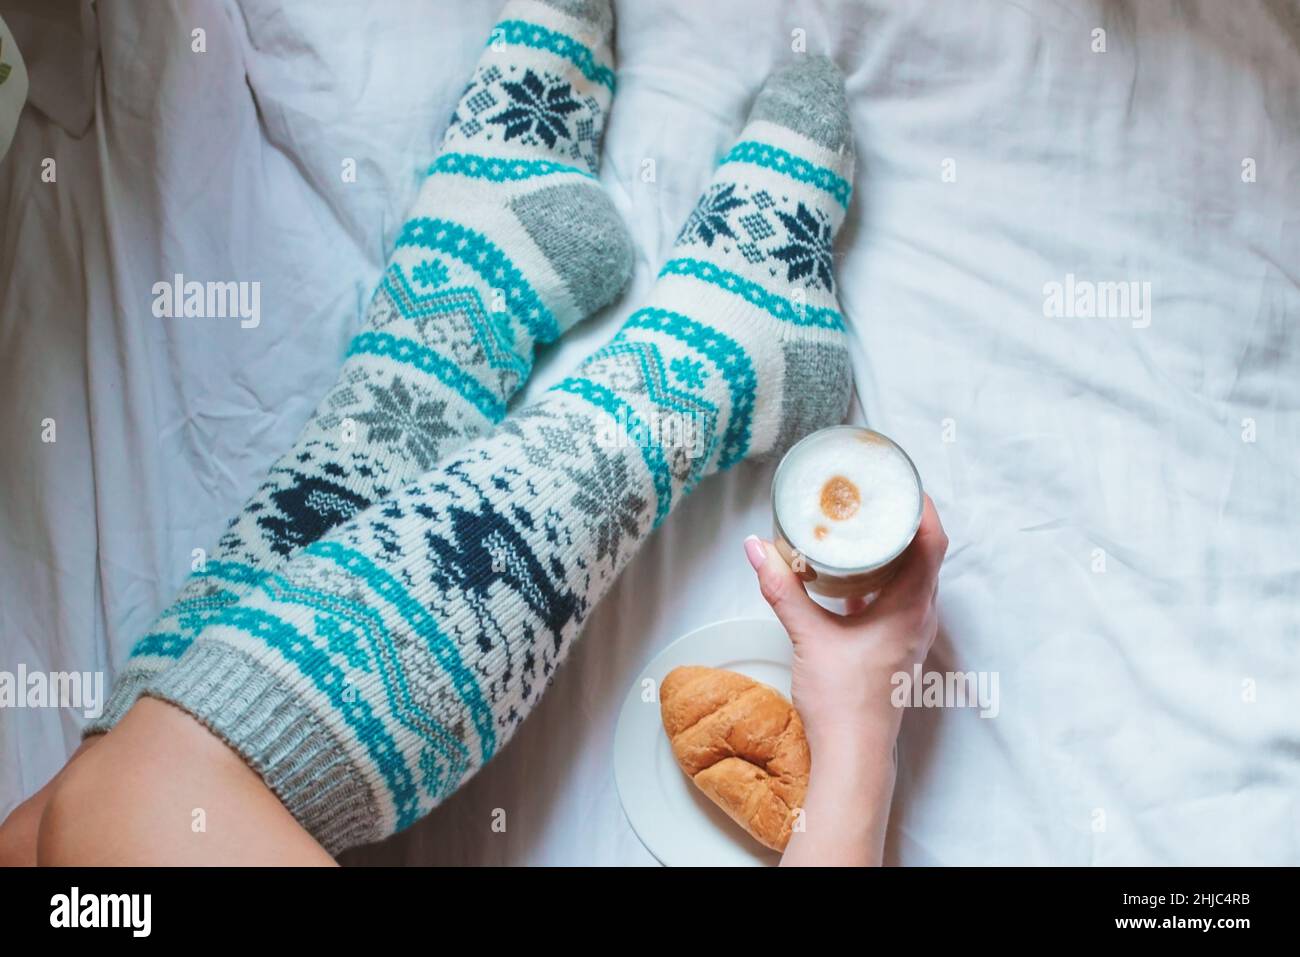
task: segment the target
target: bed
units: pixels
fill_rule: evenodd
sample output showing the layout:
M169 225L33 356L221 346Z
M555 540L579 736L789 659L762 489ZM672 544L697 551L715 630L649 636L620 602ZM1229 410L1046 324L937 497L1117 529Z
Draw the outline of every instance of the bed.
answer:
M887 856L896 865L1300 863L1300 355L1300 9L1289 0L1102 2L715 0L708 3L618 1L618 89L601 175L638 244L636 272L626 296L545 354L526 396L550 386L633 311L768 69L803 50L831 53L846 71L859 155L853 207L838 248L842 306L852 325L857 396L853 416L897 438L913 456L953 541L940 583L942 627L928 669L998 674L997 716L968 708L911 710L905 718ZM187 574L193 549L210 545L327 388L500 3L335 0L52 3L5 0L0 9L22 46L31 81L28 108L0 175L0 667L111 673ZM618 804L610 753L619 702L643 664L676 636L715 619L768 616L740 547L745 534L769 530L769 461L708 480L653 537L600 608L543 702L502 755L426 821L385 843L346 854L348 864L652 864ZM78 741L78 711L0 708L0 815L43 784ZM261 282L261 323L154 318L151 288L174 277Z

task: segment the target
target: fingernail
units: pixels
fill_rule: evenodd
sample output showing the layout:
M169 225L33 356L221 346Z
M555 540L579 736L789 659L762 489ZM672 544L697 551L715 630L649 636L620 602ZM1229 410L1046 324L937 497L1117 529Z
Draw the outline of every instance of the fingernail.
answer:
M767 554L762 540L757 535L751 535L745 539L744 544L746 555L751 565L756 571L762 567L766 560Z

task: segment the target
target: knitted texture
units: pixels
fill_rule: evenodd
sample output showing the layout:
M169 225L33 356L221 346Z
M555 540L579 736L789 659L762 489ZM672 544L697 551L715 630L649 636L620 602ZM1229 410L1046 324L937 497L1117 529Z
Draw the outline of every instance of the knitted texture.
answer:
M132 651L101 717L85 733L104 732L121 718L152 673L173 663L212 617L244 596L293 553L374 502L384 499L502 419L509 399L531 371L534 350L616 297L630 274L633 253L625 228L597 181L600 142L613 91L610 0L511 0L491 36L397 243L339 376L289 452L279 459L208 558Z
M646 536L702 478L750 456L781 451L808 431L843 420L852 383L833 277L831 242L845 214L854 157L849 145L826 149L826 102L820 102L816 126L802 127L799 111L750 122L689 217L645 307L569 378L505 420L493 434L454 453L410 487L361 513L294 557L238 603L215 614L189 652L146 689L195 715L241 754L307 829L330 851L381 838L418 820L494 756L536 703L593 608ZM770 79L764 96L792 95L824 61L804 60ZM848 125L841 83L833 91L845 131Z

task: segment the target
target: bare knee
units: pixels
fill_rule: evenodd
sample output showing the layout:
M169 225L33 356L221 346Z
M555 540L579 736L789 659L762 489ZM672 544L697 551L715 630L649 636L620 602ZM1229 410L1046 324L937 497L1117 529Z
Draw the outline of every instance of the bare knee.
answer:
M70 765L57 783L41 819L37 845L38 863L54 865L132 865L333 864L332 859L294 820L274 795L236 754L189 715L154 699L141 699L100 745Z
M39 812L34 847L36 862L42 866L62 866L75 863L92 863L84 860L78 861L70 857L76 838L75 830L78 816L73 805L74 799L71 791L65 791L63 786L69 776L65 774L53 784L48 798Z
M57 784L67 769L67 764L43 787L13 810L0 827L0 867L34 866L38 863L37 846L39 828L43 813ZM101 736L95 735L84 740L69 758L69 764L101 740Z
M0 825L0 867L10 867L33 866L37 863L36 850L37 833L45 800L38 794L18 805Z
M37 838L37 857L39 865L120 865L177 863L171 851L178 846L183 819L176 779L205 778L202 755L191 757L176 752L183 742L168 740L167 716L137 705L100 744L68 765L54 783L40 820Z
M35 846L36 862L42 866L91 865L113 862L104 859L103 838L112 834L112 829L107 827L103 816L109 811L107 804L115 800L114 783L111 778L104 778L100 762L92 761L88 756L71 762L51 784L37 823Z

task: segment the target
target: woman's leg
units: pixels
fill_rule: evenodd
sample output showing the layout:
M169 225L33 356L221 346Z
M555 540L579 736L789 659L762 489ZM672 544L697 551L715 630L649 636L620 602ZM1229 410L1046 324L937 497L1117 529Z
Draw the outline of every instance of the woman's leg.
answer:
M493 426L531 369L535 343L550 341L616 296L631 272L632 248L621 221L595 178L606 115L613 97L610 0L515 0L507 5L458 107L339 376L292 448L280 458L208 558L137 645L116 680L103 716L89 727L86 748L120 719L152 676L173 663L221 608L237 603L292 554L375 501L384 499ZM53 782L15 810L0 828L0 863L33 863L35 830ZM541 83L548 110L521 114L520 98L527 102Z
M389 835L425 815L495 754L535 705L588 615L644 539L699 480L750 456L779 452L810 430L842 420L851 388L844 329L833 289L831 242L848 206L853 154L841 77L829 61L806 56L768 80L741 139L727 155L679 237L646 308L634 313L614 339L580 366L576 374L390 499L372 507L300 553L239 603L220 612L178 663L152 680L145 693L182 707L232 746L307 831L330 853ZM234 756L214 739L200 753L228 768ZM158 722L158 706L145 700L129 718ZM154 816L185 810L186 799L170 809L150 804ZM145 727L140 741L165 737ZM58 819L41 830L58 836ZM122 770L104 762L99 775ZM94 774L81 785L93 794Z
M303 830L245 762L189 715L160 701L144 699L96 747L76 757L61 773L43 814L36 846L40 865L277 865L330 866L334 860Z
M351 517L415 480L448 455L491 430L531 371L536 344L552 341L618 295L631 272L633 252L625 227L596 178L603 128L613 95L610 0L510 0L492 34L413 207L337 379L290 450L279 459L206 561L134 649L116 680L102 717L87 729L94 734L112 728L153 675L175 663L208 620L246 595L293 554ZM523 109L535 96L545 98L545 107Z

